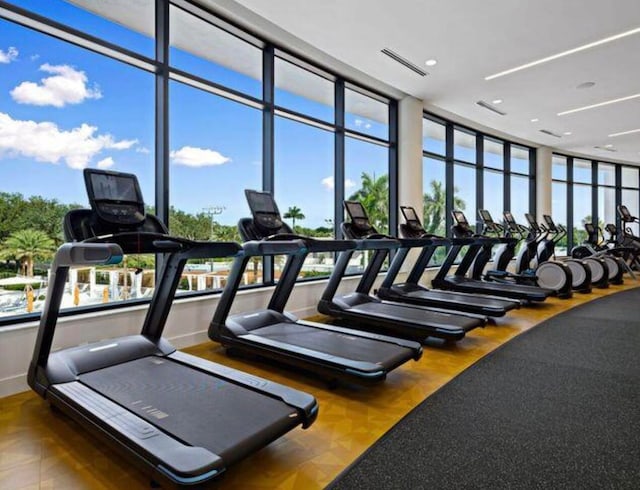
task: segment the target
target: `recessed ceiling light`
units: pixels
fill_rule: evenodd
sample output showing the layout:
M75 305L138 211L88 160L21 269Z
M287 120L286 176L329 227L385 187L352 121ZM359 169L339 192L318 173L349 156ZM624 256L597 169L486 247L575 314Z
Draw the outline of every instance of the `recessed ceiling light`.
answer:
M425 62L426 67L427 66L435 66L437 64L437 60L433 59L430 59Z
M609 133L608 137L614 137L621 136L638 132L640 132L640 129L635 129L633 130L632 130L621 132L610 134Z
M610 100L590 105L582 107L561 112L556 115L561 116L573 113L595 108L607 105L625 101L640 97L640 93L628 96Z
M576 86L578 87L575 88L580 89L586 89L591 88L596 85L596 83L591 81L587 81L589 82L584 82Z
M485 77L487 81L525 69L569 55L588 49L610 42L629 36L640 33L640 28L636 28L593 42L543 58L526 64Z
M496 104L500 104L504 101L501 99L495 99L491 101L493 102L491 103Z
M567 135L572 135L572 132L568 131L567 131L562 134L569 136Z
M537 122L540 120L537 118L532 118L530 121L533 123Z
M605 147L608 148L612 148L613 146L613 144L606 144Z

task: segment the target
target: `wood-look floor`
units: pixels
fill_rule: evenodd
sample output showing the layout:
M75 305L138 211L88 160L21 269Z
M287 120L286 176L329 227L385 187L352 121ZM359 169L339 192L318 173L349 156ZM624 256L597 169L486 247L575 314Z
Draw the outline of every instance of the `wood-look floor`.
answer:
M416 362L412 361L391 373L385 382L369 388L341 386L332 390L321 381L292 373L283 368L233 359L226 356L220 346L214 343L205 343L185 350L195 355L241 369L311 393L318 399L320 406L318 421L307 430L296 429L230 469L212 488L262 489L266 488L299 489L322 488L327 484L406 414L428 396L482 357L515 336L554 315L579 304L638 285L631 280L624 286L615 286L586 295L576 295L570 300L551 299L543 304L511 312L495 324L470 332L466 338L454 346L426 346L423 358ZM88 433L65 416L51 410L46 402L31 392L0 399L0 490L46 489L136 489L149 487L149 477L131 465L119 454L100 444Z

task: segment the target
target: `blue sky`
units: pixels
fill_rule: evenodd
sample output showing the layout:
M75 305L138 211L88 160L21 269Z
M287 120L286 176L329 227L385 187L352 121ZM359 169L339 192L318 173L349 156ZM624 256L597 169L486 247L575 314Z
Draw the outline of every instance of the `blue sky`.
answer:
M57 199L61 202L86 204L81 168L98 167L135 173L139 178L146 200L153 205L154 151L154 77L144 71L5 21L0 22L0 190ZM247 212L242 190L261 187L262 133L262 115L260 111L172 81L170 91L170 199L175 208L194 213L214 205L226 208L217 220L232 225ZM282 211L293 205L300 207L307 218L300 224L307 226L324 226L333 215L333 133L279 118L276 122L276 198ZM15 3L74 27L83 29L145 55L153 54L153 41L59 0L45 2L33 0ZM353 140L347 142L346 155L347 196L358 188L362 171L379 176L387 172L387 149ZM171 61L184 70L206 75L211 79L255 96L260 92L261 82L174 49ZM333 108L279 90L276 96L279 104L327 120L332 118ZM348 113L347 125L378 136L386 135L387 126Z

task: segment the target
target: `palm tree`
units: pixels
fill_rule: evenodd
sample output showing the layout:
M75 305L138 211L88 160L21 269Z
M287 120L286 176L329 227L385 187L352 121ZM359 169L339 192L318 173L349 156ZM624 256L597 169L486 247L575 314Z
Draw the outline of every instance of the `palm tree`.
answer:
M377 178L374 173L372 176L363 171L361 178L361 188L350 196L347 200L356 200L360 202L367 212L370 222L382 233L387 233L388 223L389 183L387 173Z
M295 233L295 224L296 220L301 220L305 219L305 215L302 213L301 209L296 206L291 206L283 216L286 219L292 219L292 229Z
M430 181L430 193L423 194L424 212L424 227L428 233L441 235L445 234L444 229L446 206L446 193L442 182L434 180ZM454 187L454 209L464 210L466 205L463 199L457 196L457 188Z
M46 233L40 230L30 229L25 229L14 232L6 239L2 245L2 249L0 256L6 259L11 258L21 261L21 270L27 277L33 277L34 273L34 263L37 258L45 258L51 255L55 248L54 241L48 237Z

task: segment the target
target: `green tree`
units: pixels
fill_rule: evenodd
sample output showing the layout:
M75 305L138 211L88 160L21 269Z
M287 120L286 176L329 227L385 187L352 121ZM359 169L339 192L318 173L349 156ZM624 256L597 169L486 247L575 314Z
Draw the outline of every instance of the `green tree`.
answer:
M363 206L367 212L371 224L381 233L388 233L389 186L388 175L386 174L376 178L375 174L370 175L364 171L361 176L361 187L347 199L352 200L359 201Z
M27 277L33 277L33 267L36 259L43 259L50 258L55 248L55 243L46 233L40 230L32 229L24 229L13 233L3 242L0 256L6 259L18 259L21 263L21 270Z
M446 193L441 181L432 180L429 185L430 191L423 194L424 214L424 228L428 233L442 235L446 235L445 225L446 207ZM466 204L462 198L456 196L458 188L454 188L454 208L460 210L465 210Z
M295 226L296 220L302 220L307 217L302 213L301 209L296 206L291 206L283 216L283 218L292 220L292 229L295 233Z
M170 234L193 240L207 240L212 238L211 235L214 227L210 218L205 212L195 214L195 215L176 209L171 205L169 215Z

